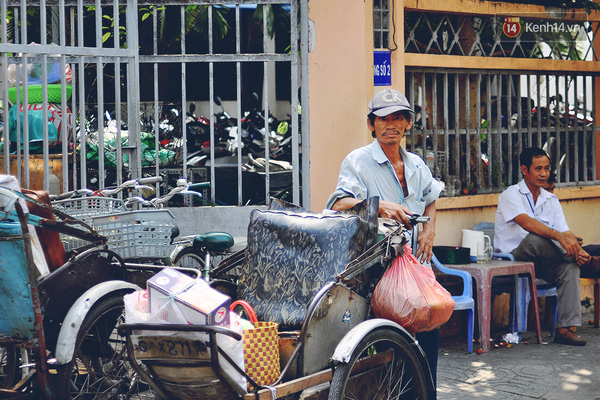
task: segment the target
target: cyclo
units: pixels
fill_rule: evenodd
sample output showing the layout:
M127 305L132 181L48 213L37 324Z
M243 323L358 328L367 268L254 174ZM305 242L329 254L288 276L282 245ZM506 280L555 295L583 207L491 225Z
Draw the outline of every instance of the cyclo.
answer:
M130 398L148 388L130 368L125 355L124 341L117 337L116 327L123 321L123 296L141 288L149 276L162 268L149 265L126 265L120 256L104 246L106 239L94 232L90 226L20 192L0 186L0 289L2 293L0 304L0 386L0 398L89 399ZM54 232L58 232L82 239L87 243L71 252L61 265L46 274L40 274L35 264L28 224ZM25 212L31 203L39 208L46 217ZM56 246L47 250L56 251Z
M118 332L126 336L129 362L160 399L253 399L298 398L309 390L318 393L317 398L342 399L428 399L434 394L434 385L425 355L416 341L402 326L389 320L373 317L369 299L379 279L395 257L401 255L411 231L392 221L382 224L377 218L378 198L370 198L349 211L330 215L317 214L279 201L273 201L269 210L253 210L250 219L247 248L222 261L213 272L212 277L218 283L218 277L239 266L241 271L237 285L237 298L248 301L253 307L259 320L279 323L280 377L268 384L259 384L221 348L219 338L226 337L239 341L243 336L224 327L177 324L170 325L139 323L119 325ZM248 381L249 392L223 370L229 364ZM208 339L200 340L192 336L185 336L191 332L204 334ZM411 221L414 225L424 221L417 216ZM378 236L379 224L388 232ZM182 351L172 351L175 341Z

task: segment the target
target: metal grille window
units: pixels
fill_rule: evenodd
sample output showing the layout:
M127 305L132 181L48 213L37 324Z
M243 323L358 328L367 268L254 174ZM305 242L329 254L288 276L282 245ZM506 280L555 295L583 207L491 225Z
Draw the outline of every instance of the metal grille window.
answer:
M559 186L597 184L595 151L597 123L592 117L595 113L595 76L583 74L523 74L519 72L450 70L407 68L407 97L417 110L413 128L407 138L407 148L423 157L437 178L446 183L445 196L498 192L521 179L519 155L523 148L531 146L541 147L549 153Z
M405 52L410 53L455 55L464 56L531 58L548 58L566 60L599 60L593 44L600 28L600 24L591 24L586 19L587 14L582 11L577 14L578 20L567 21L549 18L551 13L543 15L528 14L515 17L519 22L517 29L520 33L514 38L511 32L503 33L506 26L506 16L488 15L446 14L415 11L406 11L405 16ZM579 50L585 47L585 51Z
M389 48L390 24L390 0L373 0L373 24L374 44L374 48L381 49Z

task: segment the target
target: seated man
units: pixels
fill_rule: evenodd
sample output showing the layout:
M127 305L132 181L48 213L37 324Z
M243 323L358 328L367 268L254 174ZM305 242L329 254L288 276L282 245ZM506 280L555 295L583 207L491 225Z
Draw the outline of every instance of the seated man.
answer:
M580 285L579 280L581 269L600 271L600 260L593 258L581 248L576 236L570 231L558 198L544 189L550 174L550 161L548 155L540 148L526 148L520 155L521 170L523 178L520 182L506 189L499 197L495 221L495 250L504 253L511 253L517 260L534 261L536 276L557 286L558 315L557 328L554 338L554 342L577 346L583 346L587 343L576 335L576 327L581 325Z

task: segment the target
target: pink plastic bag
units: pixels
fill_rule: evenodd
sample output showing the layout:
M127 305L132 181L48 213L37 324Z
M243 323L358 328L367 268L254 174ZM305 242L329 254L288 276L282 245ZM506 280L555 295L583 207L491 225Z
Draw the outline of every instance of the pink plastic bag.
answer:
M404 245L404 255L396 257L389 269L385 273L376 287L371 300L372 309L377 317L391 320L398 323L411 333L433 330L448 321L454 309L455 304L449 292L437 282L433 270L420 264L411 251L410 246Z

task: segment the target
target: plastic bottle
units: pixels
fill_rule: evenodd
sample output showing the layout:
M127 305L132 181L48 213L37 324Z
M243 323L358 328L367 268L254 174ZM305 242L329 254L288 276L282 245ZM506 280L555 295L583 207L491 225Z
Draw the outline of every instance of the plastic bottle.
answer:
M53 166L51 163L49 166L48 187L48 193L51 195L59 195L61 192L61 186L59 178L53 173Z

